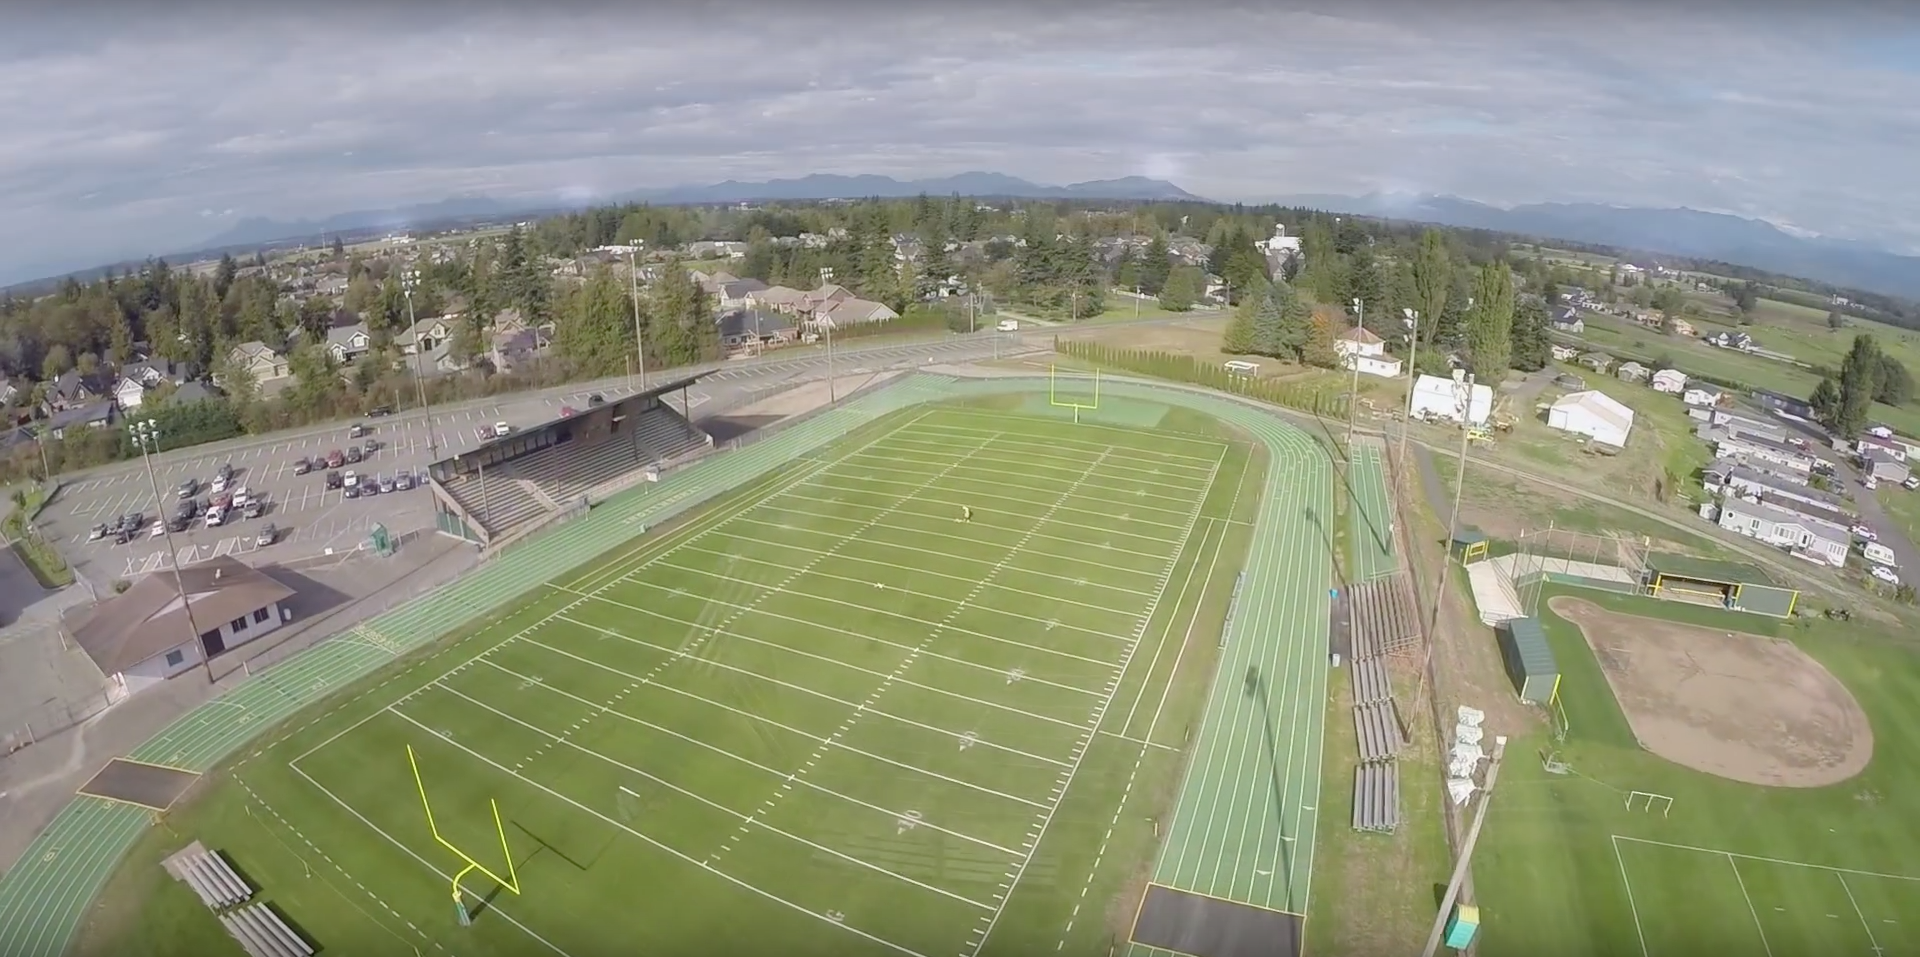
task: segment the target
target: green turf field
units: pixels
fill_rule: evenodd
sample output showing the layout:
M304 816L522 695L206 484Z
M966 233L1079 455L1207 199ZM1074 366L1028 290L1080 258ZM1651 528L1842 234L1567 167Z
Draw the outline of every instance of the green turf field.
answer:
M1781 623L1746 614L1554 585L1544 595L1572 595L1624 613L1791 640L1853 692L1872 725L1874 756L1866 771L1849 781L1818 788L1760 787L1693 771L1641 750L1581 632L1539 604L1562 678L1560 694L1571 726L1564 744L1539 731L1511 741L1473 868L1483 922L1477 946L1489 957L1538 954L1672 956L1709 953L1737 955L1854 954L1873 957L1920 953L1920 833L1912 827L1920 781L1920 662L1911 646L1869 621ZM1552 750L1573 769L1569 774L1548 773L1540 758Z
M233 946L186 889L158 877L150 862L189 835L223 849L309 937L338 952L753 952L934 955L1108 950L1113 928L1080 908L1116 899L1153 849L1147 819L1168 811L1217 654L1216 639L1261 499L1261 457L1203 417L1184 412L1151 432L974 408L912 410L670 530L539 590L510 614L253 752L234 773L143 840L90 921L81 953L221 953ZM1261 597L1274 621L1300 616L1288 589ZM457 926L451 881L474 864L462 881L473 927ZM1305 906L1307 863L1300 863L1280 894ZM440 838L435 840L408 760L412 748ZM1314 770L1303 763L1288 779L1305 804ZM1317 725L1288 754L1311 760ZM1209 788L1239 787L1228 768L1209 775ZM1189 830L1232 825L1216 810ZM1315 624L1287 622L1309 648Z

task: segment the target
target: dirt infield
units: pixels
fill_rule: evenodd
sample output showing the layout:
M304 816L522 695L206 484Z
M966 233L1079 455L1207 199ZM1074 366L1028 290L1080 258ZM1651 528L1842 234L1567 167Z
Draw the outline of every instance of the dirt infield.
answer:
M1872 752L1872 728L1851 693L1827 670L1789 642L1615 613L1580 599L1562 596L1548 600L1553 612L1579 627L1599 662L1637 738L1646 749L1681 765L1741 782L1782 787L1820 787L1844 781L1865 769Z

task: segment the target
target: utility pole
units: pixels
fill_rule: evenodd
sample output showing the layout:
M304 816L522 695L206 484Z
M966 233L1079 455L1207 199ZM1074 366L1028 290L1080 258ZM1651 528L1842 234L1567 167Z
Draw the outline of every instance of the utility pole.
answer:
M410 333L413 338L416 380L419 398L425 414L428 428L429 463L437 460L437 448L432 413L425 386L422 358L425 349L420 337L414 312L413 293L419 282L419 270L409 268L402 273L401 282L407 305Z
M1456 902L1482 828L1501 764L1507 739L1503 736L1496 736L1487 776L1474 817L1435 920L1422 957L1433 957L1440 945L1447 921Z
M640 385L639 391L644 391L646 387L646 373L640 304L638 296L637 267L637 251L641 244L640 239L630 240L628 248L630 263L630 296L632 301L636 342L637 366L639 371Z
M1352 367L1352 372L1349 399L1347 405L1346 456L1349 464L1353 456L1353 436L1358 395L1359 369L1359 357L1357 353L1351 352L1346 356ZM1357 328L1364 333L1364 304L1361 299L1355 298L1351 300L1356 313Z
M833 325L830 317L824 316L817 320L825 329L829 396L829 406L837 404L832 335ZM831 283L834 273L832 267L821 267L819 273L823 286Z
M1406 456L1408 436L1413 408L1414 388L1418 376L1417 367L1419 325L1420 313L1410 308L1403 308L1403 324L1410 329L1410 349L1407 372L1408 379L1397 453L1397 469L1400 474L1404 474L1408 468Z
M202 637L192 612L192 602L182 577L180 556L171 537L172 531L166 520L164 505L151 460L151 454L157 451L161 433L155 420L147 419L133 424L132 434L142 453L142 458L155 500L155 520L160 523L173 568L173 573L193 642L201 649L203 667L211 686L216 680L211 667L211 653Z
M1458 457L1455 494L1448 525L1447 553L1435 598L1428 630L1430 636L1436 628L1439 610L1447 589L1453 560L1451 552L1452 544L1457 532L1471 432L1470 422L1475 375L1455 371L1455 378L1460 425L1462 436ZM1429 657L1432 651L1429 643Z

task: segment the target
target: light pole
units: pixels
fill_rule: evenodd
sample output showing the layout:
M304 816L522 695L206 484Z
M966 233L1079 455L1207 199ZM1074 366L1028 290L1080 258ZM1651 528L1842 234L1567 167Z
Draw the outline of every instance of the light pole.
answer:
M1475 381L1475 375L1455 370L1456 391L1462 440L1458 455L1455 493L1448 525L1447 556L1444 562L1428 630L1430 636L1437 627L1438 614L1448 586L1453 559L1451 552L1458 529L1458 520L1462 498L1469 445L1471 435L1470 422Z
M1359 365L1359 356L1357 352L1358 340L1355 341L1356 350L1349 353L1347 357L1352 367L1352 372L1349 399L1347 404L1346 453L1349 463L1353 455L1352 447L1356 408L1358 399ZM1357 328L1364 333L1364 302L1356 297L1351 300L1357 316Z
M635 391L644 391L646 387L646 372L641 313L638 292L637 252L642 244L638 239L630 241L628 248L630 267L630 294L633 310L637 360L640 382L640 389Z
M410 268L402 272L401 283L407 306L410 332L413 338L416 380L419 398L425 414L428 434L429 462L437 460L437 449L434 426L430 404L427 397L422 359L425 349L418 329L414 312L413 295L419 281L419 270Z
M182 577L180 554L174 544L170 525L166 520L164 504L150 458L151 453L157 452L161 433L154 419L146 419L132 424L131 433L142 454L142 458L155 500L155 520L160 523L170 558L177 589L180 593L184 613L194 642L202 651L202 663L210 684L214 683L215 677L211 667L211 654L194 619L190 597Z
M1403 472L1407 469L1406 460L1408 435L1413 407L1414 386L1418 376L1417 369L1418 333L1420 314L1412 308L1403 308L1403 323L1410 331L1410 352L1408 362L1408 379L1397 458L1399 471Z
M830 406L837 403L832 336L833 324L829 316L815 320L825 328L827 366ZM831 283L834 273L832 267L822 267L819 272L823 286Z

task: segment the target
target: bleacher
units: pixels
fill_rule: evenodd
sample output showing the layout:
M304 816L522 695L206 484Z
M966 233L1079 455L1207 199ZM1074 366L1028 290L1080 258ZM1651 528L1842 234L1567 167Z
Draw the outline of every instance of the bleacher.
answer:
M555 509L565 507L593 489L642 467L666 465L711 448L711 439L672 408L663 406L638 414L630 430L592 442L563 442L534 451L481 473L468 474L441 484L463 507L485 525L489 533L497 535Z
M641 414L635 424L634 442L641 455L653 464L666 464L711 446L711 438L674 410L664 405Z
M247 903L255 892L220 854L206 849L196 841L162 861L162 868L176 879L187 885L209 910L213 911L222 925L250 957L311 957L316 951L274 911L264 902Z

